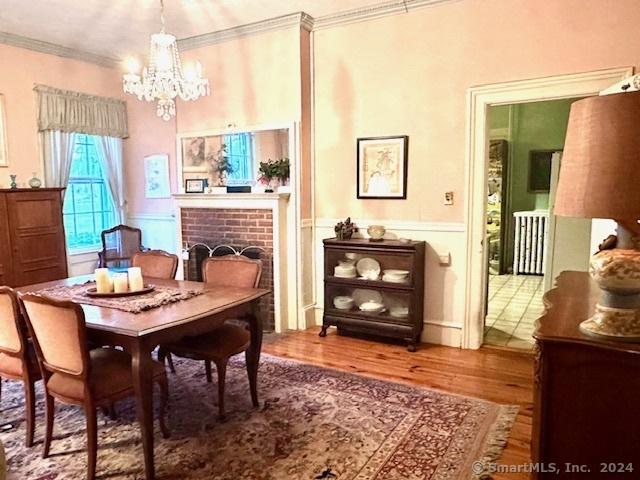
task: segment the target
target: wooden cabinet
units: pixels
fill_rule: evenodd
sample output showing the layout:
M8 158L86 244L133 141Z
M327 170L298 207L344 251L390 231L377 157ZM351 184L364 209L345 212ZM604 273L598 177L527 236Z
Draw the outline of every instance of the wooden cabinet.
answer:
M534 381L534 410L532 432L532 447L533 461L544 465L547 469L533 475L538 479L558 478L569 479L581 479L637 478L640 473L640 416L637 411L640 397L640 343L616 342L583 334L579 329L579 323L592 316L600 291L586 272L563 272L558 278L556 287L545 295L546 313L539 321L535 334L536 346ZM551 463L560 469L560 474L550 471Z
M17 287L67 277L67 265L64 230L62 216L62 189L55 188L31 189L0 190L0 284Z
M413 242L405 243L394 240L386 240L375 242L364 239L341 240L333 239L325 239L324 247L325 294L323 324L320 336L325 336L328 326L336 326L340 330L350 331L402 339L407 341L409 351L415 351L416 344L419 343L423 326L424 294L425 242ZM354 278L335 277L335 268L339 263L349 261L349 257L358 263L365 259L372 259L380 265L380 275L374 279L363 279L359 274ZM375 301L383 304L383 311L365 312L358 307L360 303L369 296ZM404 281L385 281L384 271L389 269L409 272ZM348 297L354 299L354 305L340 308L334 304L335 297ZM399 314L404 308L406 314Z

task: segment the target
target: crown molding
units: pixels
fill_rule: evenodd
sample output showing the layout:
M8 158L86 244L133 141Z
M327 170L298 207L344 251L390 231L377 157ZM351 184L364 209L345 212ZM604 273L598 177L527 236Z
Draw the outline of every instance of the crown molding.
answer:
M409 12L414 9L461 1L463 0L392 0L372 5L314 18L314 23L313 30L319 30L345 24L365 21L398 14L404 14Z
M296 26L309 32L350 23L365 21L392 15L407 13L414 9L461 1L463 0L389 0L381 3L315 18L303 12L299 12L263 20L226 29L185 38L177 40L180 50L189 50L216 44L242 37ZM6 32L0 32L0 43L44 53L91 63L110 68L118 68L120 64L119 60L101 55L52 43L34 39Z
M303 12L297 12L297 13L281 16L226 29L203 34L178 40L178 45L181 50L189 50L216 44L224 42L233 39L255 34L297 26L310 32L314 27L314 21L311 16Z
M113 68L117 66L119 62L112 58L72 48L67 47L14 34L5 32L0 32L0 43L41 53L59 56L96 64L104 67Z

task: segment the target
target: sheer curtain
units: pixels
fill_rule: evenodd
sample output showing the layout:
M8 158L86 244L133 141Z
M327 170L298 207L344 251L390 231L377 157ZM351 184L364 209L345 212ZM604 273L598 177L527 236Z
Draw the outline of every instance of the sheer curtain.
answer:
M117 223L124 223L125 219L126 200L124 196L123 179L123 146L121 138L105 136L95 136L95 143L101 163L109 188L114 204Z
M47 130L40 133L44 163L45 185L48 187L66 187L68 183L75 144L75 132L64 132L57 130Z

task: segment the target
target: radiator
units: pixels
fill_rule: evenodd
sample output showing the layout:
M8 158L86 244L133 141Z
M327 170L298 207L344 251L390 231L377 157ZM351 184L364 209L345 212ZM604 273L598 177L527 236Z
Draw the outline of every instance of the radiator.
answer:
M548 211L544 210L537 210L533 211L514 212L515 226L515 238L513 272L515 275L522 274L534 274L543 275L544 273L547 250L548 224Z

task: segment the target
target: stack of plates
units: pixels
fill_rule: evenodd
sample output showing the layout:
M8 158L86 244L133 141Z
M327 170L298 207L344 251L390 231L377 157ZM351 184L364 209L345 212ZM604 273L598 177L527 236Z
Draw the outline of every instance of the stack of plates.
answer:
M408 280L410 272L406 270L388 269L389 270L384 270L382 280L386 282L397 283L406 283Z

